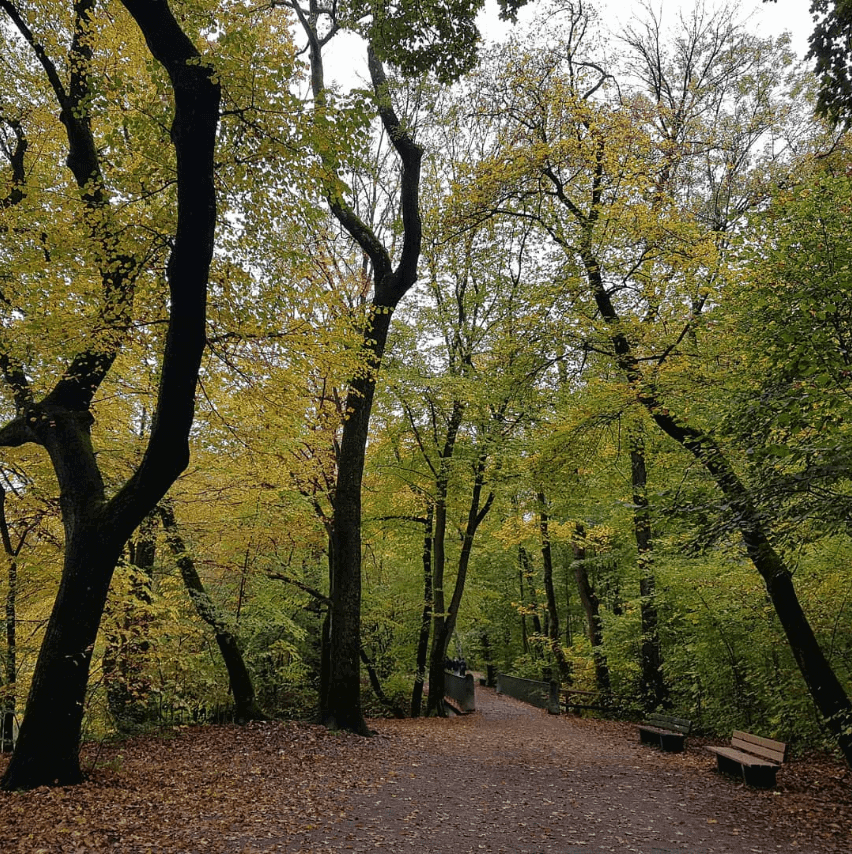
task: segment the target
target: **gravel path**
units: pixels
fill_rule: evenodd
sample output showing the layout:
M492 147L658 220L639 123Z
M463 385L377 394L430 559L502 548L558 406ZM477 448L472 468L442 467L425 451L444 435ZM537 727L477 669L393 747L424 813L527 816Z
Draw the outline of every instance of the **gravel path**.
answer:
M807 825L791 818L781 802L785 793L751 790L712 771L714 760L709 754L666 754L638 744L634 726L554 716L489 690L477 689L477 714L447 722L441 731L415 721L382 723L381 731L394 745L376 789L352 794L334 820L319 825L297 850L301 853L390 850L454 854L462 852L512 852L516 854L600 854L610 852L645 854L710 854L788 852L850 854L852 841L835 833L816 839ZM404 728L404 739L393 736Z

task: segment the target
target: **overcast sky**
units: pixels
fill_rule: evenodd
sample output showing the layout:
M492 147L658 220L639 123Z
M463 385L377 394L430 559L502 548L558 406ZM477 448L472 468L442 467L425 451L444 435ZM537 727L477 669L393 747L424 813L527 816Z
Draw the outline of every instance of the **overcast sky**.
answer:
M812 19L809 12L810 0L778 0L774 3L764 3L759 0L738 0L736 5L743 18L750 17L750 29L761 35L778 35L788 30L793 38L793 48L802 59L808 48L807 39L812 29ZM642 5L648 5L656 11L662 10L662 21L676 21L679 13L693 9L695 0L591 0L590 5L600 10L609 28L616 31L636 14L642 12ZM496 0L487 0L486 12L483 21L483 32L496 36L510 26L499 21ZM521 12L521 21L534 15L538 3L533 2ZM707 10L717 8L720 4L711 0L706 0Z
M763 35L779 35L787 30L793 37L792 47L802 59L808 48L807 40L812 28L812 20L809 12L810 0L779 0L775 3L764 3L759 0L739 0L736 4L741 15L750 17L750 28L756 33ZM364 45L356 36L341 32L332 42L325 54L327 76L347 88L351 86L368 86ZM591 0L590 4L600 10L608 27L616 32L648 3L656 11L662 10L662 22L676 22L678 13L692 9L695 0ZM486 9L479 21L481 30L487 41L509 32L512 25L499 21L497 0L486 0ZM542 4L533 0L521 11L520 24L534 16ZM707 9L719 8L716 0L705 0Z

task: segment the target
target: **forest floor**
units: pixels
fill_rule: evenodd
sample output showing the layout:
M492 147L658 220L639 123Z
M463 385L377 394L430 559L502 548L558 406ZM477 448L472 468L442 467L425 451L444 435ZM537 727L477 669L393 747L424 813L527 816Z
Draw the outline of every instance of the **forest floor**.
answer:
M445 720L370 721L378 736L368 740L304 724L284 723L187 728L108 745L86 745L82 758L90 779L81 786L0 795L0 850L5 854L67 854L85 852L228 854L416 851L420 854L603 854L609 852L640 854L848 854L852 849L852 774L833 760L813 757L789 762L780 770L776 790L755 790L714 772L715 760L694 737L684 754L665 754L638 743L635 725L548 714L485 689L477 689L477 713Z

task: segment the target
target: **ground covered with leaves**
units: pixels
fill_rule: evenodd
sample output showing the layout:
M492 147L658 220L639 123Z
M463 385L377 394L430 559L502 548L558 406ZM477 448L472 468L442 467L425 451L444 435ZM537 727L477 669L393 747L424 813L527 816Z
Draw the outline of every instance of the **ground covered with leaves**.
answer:
M684 755L665 754L638 744L635 727L621 723L551 716L481 688L475 715L444 720L372 721L378 735L371 739L330 733L319 727L290 723L180 729L165 735L132 739L117 745L87 745L83 755L89 781L81 786L0 795L0 849L6 854L64 854L68 852L206 852L226 854L418 851L422 854L497 852L524 854L598 854L604 852L719 854L726 852L846 854L852 849L852 775L838 763L820 757L791 761L779 772L776 790L754 790L714 772L714 759L695 738Z

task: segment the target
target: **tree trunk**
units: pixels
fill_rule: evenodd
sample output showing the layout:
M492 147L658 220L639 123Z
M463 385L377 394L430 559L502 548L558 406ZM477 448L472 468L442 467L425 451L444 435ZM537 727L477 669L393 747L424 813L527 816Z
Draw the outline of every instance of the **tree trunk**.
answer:
M388 333L390 317L388 313L374 315L372 328L365 332L365 339L370 340L371 364L368 369L368 376L354 380L346 399L347 420L344 422L338 459L338 474L333 503L334 513L332 532L332 582L330 591L329 626L328 690L321 713L323 723L332 730L342 729L363 735L371 734L362 714L360 673L361 565L361 490L370 416L375 388L374 376L378 371Z
M724 495L742 537L748 555L764 582L778 618L808 689L828 728L834 737L848 765L852 769L852 703L824 654L800 604L792 580L792 573L770 543L765 523L750 494L713 438L698 429L679 422L658 399L652 384L647 383L630 342L622 330L619 316L605 287L601 270L589 246L581 253L590 287L600 314L608 325L616 363L636 397L660 429L694 456L708 472Z
M433 588L432 558L434 505L430 504L428 509L422 556L424 585L423 609L417 647L415 680L412 693L411 708L411 717L418 717L421 713L423 689L425 680L429 646L429 641L432 618Z
M165 0L123 0L123 4L140 27L153 57L163 65L170 79L175 104L171 135L177 162L177 222L167 269L169 292L169 321L161 367L157 405L146 450L136 471L109 502L105 502L103 483L91 442L91 400L117 357L128 330L137 262L121 253L118 235L110 231L109 198L91 131L89 111L88 69L91 3L78 3L70 59L72 83L67 94L59 84L54 86L69 141L68 165L77 180L92 236L104 261L100 270L103 292L98 323L87 346L73 357L59 381L40 403L35 402L25 372L2 353L2 371L15 396L17 416L0 430L0 445L13 446L33 442L47 448L57 478L66 541L62 578L35 669L26 710L15 751L0 785L7 790L81 781L78 751L90 662L112 575L125 542L187 465L197 379L205 341L206 289L214 242L216 199L212 173L221 93L210 68L175 19ZM54 71L50 82L61 80L44 52L39 60Z
M474 485L466 525L462 539L462 543L453 595L445 616L435 623L429 679L429 696L426 715L445 715L446 711L443 701L445 690L444 665L450 640L455 630L458 613L461 605L475 534L482 521L490 509L495 496L492 491L480 506L487 458L483 456L477 462L474 474ZM438 600L436 597L435 610L437 616L438 610ZM444 507L444 518L447 513ZM443 602L443 591L440 600Z
M640 573L641 649L641 688L644 708L649 712L668 703L668 693L662 673L662 658L655 593L655 579L653 563L653 547L650 511L647 495L647 475L643 437L635 430L631 437L631 463L634 529L637 546L637 560Z
M374 91L376 111L401 163L399 203L402 223L402 248L395 268L387 249L374 232L347 203L336 186L326 198L332 214L362 250L372 270L374 294L363 328L362 342L367 363L361 373L350 380L338 459L337 481L333 503L331 581L329 599L327 678L323 677L325 691L320 704L321 721L331 729L342 729L363 735L370 734L362 713L360 683L361 551L361 490L369 424L376 382L387 339L392 312L416 280L422 239L422 226L419 210L419 191L422 151L395 114L383 65L368 44L368 66ZM325 86L322 53L323 42L317 30L318 15L293 7L307 36L311 71L311 84L317 110L321 110L329 101ZM330 157L325 164L336 175L337 163Z
M570 667L561 644L559 617L553 581L553 566L551 544L549 536L549 517L547 511L546 495L540 491L537 496L539 507L539 530L540 534L547 610L549 615L548 624L548 634L550 650L553 657L557 664L561 682L570 683L572 676Z
M158 506L167 543L174 556L186 588L198 616L212 629L229 677L230 687L234 700L236 722L241 723L268 719L257 703L253 683L235 635L230 629L220 610L206 592L193 560L179 531L173 510L168 503L164 502Z
M575 577L581 602L586 615L587 633L590 643L595 667L596 685L604 704L609 702L611 687L610 676L606 657L602 650L603 638L599 600L589 579L586 563L586 550L580 541L585 535L583 526L577 525L577 541L573 544Z

